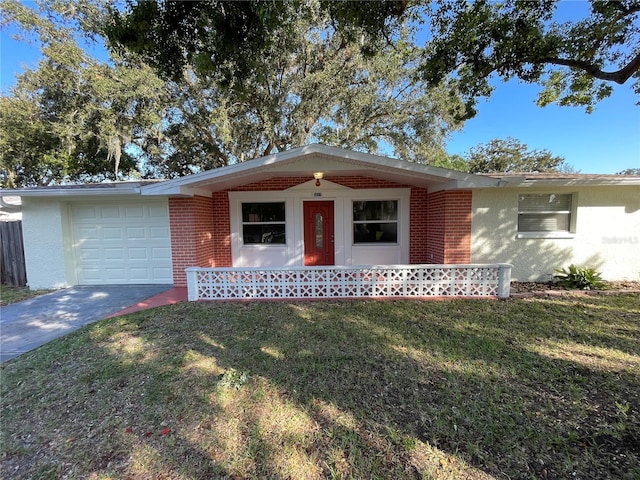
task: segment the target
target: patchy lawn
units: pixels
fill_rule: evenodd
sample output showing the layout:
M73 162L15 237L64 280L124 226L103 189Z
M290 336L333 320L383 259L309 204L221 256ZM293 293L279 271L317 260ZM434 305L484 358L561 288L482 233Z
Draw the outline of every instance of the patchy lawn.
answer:
M238 478L314 479L319 478L468 478L631 479L640 477L640 298L636 295L497 301L366 301L178 304L97 323L2 365L0 466L5 478L175 479Z
M0 306L2 306L21 301L51 292L53 290L32 290L28 287L17 287L4 285L0 285Z

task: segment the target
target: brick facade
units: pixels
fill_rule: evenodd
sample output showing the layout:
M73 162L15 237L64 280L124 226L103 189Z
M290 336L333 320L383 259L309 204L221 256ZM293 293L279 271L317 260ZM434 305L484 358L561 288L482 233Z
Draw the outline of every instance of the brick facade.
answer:
M230 219L230 209L228 193L226 191L222 192L213 192L213 209L214 211L212 220L213 226L213 247L214 253L213 262L213 266L220 267L228 267L232 266L231 240Z
M226 191L212 193L212 197L169 198L169 204L174 280L174 286L186 286L185 268L191 266L214 267L232 266L229 191L265 191L284 190L308 181L307 177L277 177L258 183L249 184ZM471 208L471 191L449 191L430 194L425 189L362 176L341 176L324 179L346 187L356 189L397 188L411 188L410 201L410 236L409 259L410 264L425 263L470 263Z
M186 277L185 268L192 266L199 266L208 267L215 266L214 259L216 258L214 250L213 221L214 216L213 199L207 197L196 196L188 198L169 198L169 217L171 233L172 261L174 286L186 286Z
M427 263L442 264L470 263L472 195L472 191L441 191L427 195L426 214L428 227L426 236L427 244L426 253Z
M359 176L342 176L336 177L326 176L323 181L329 181L348 188L359 189L392 188L405 188L409 186L400 184L381 179ZM228 191L265 191L284 190L309 181L309 176L303 177L277 177L258 183L254 183L234 188Z
M410 224L409 263L414 264L429 263L428 236L429 229L427 211L427 199L428 197L427 190L419 187L412 187L410 197Z

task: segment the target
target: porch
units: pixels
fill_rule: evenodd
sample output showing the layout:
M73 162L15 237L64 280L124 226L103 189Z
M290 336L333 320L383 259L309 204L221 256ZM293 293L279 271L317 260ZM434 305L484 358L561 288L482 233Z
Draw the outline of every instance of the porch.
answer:
M355 298L411 298L434 297L489 297L508 298L510 290L511 264L463 264L449 265L421 264L416 265L334 266L263 268L240 267L214 268L190 267L186 269L188 294L188 300L294 299Z

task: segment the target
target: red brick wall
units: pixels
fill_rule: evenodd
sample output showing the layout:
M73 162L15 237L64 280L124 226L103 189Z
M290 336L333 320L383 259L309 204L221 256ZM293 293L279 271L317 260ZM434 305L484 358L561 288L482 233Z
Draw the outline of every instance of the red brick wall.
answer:
M192 266L200 266L207 267L214 266L214 259L213 224L214 212L212 198L196 196L188 198L169 198L169 217L171 233L172 259L174 286L186 286L186 277L185 268Z
M213 266L220 267L228 267L232 266L231 242L230 217L230 209L228 193L226 192L214 192L213 195L213 246L214 255Z
M428 256L429 252L428 248L429 240L428 238L429 230L427 210L427 190L417 187L412 187L410 197L410 225L409 264L429 263Z
M444 234L446 226L446 203L445 192L444 191L433 193L427 195L427 202L426 206L427 214L427 255L426 262L429 263L441 264L445 263L445 236Z
M361 176L349 176L331 177L329 176L320 182L327 180L346 187L355 189L382 188L406 188L407 185L400 184L381 179ZM309 181L309 176L303 177L276 177L262 182L249 184L231 189L230 191L259 191L284 190Z
M411 187L410 202L410 241L409 262L413 264L420 263L470 263L471 207L472 191L443 191L430 194L423 188ZM212 193L212 198L196 196L189 198L170 198L169 203L174 280L176 286L186 286L185 268L192 266L223 266L232 266L230 219L228 191ZM392 188L407 188L407 186L384 180L358 176L345 176L325 179L344 186L355 189ZM283 190L310 180L306 177L278 177L262 182L235 188L229 191L254 191Z
M441 191L427 195L427 221L428 225L427 238L427 262L439 264L464 263L470 263L472 191Z

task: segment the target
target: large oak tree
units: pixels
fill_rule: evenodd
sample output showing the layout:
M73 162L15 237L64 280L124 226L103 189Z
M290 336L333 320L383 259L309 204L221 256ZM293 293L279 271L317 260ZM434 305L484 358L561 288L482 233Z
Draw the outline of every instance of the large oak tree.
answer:
M446 163L445 145L448 135L461 125L455 116L464 110L460 97L445 87L428 90L416 77L419 52L407 39L408 33L401 33L405 39L392 46L384 45L372 55L363 55L358 46L330 27L321 11L291 16L287 27L272 32L268 48L263 49L260 62L256 63L240 84L227 84L225 76L217 71L203 71L191 64L182 66L182 77L170 82L173 100L172 114L163 147L168 154L159 158L155 165L163 175L182 174L239 162L313 142L370 152L391 153L407 160L428 163Z
M21 75L11 93L2 97L4 109L0 114L0 139L4 148L1 163L4 184L12 186L120 178L117 172L150 177L171 177L236 163L309 143L318 142L371 152L392 153L408 160L448 165L444 146L449 133L461 125L457 118L464 109L460 97L447 85L430 90L416 77L420 52L410 41L411 30L403 29L394 44L381 43L379 49L363 54L364 29L336 30L323 8L295 9L293 3L273 3L279 8L286 8L288 21L274 27L261 49L260 61L256 61L239 82L224 66L198 55L184 57L171 76L158 77L137 53L126 50L110 51L110 58L97 58L81 45L83 41L104 39L105 3L49 0L33 8L15 0L4 0L3 23L12 22L24 32L32 32L41 45L43 57L38 67Z
M88 40L97 35L106 10L97 2L43 2L36 10L21 2L5 0L2 4L2 24L12 22L24 34L32 33L31 37L40 44L42 57L37 67L20 74L10 93L0 97L0 179L3 186L47 185L63 182L114 180L137 170L137 161L127 149L134 143L142 143L161 123L161 112L164 104L163 83L149 67L131 57L112 56L109 61L98 60L79 44L79 38Z
M218 71L226 82L241 85L272 44L272 32L289 25L292 16L315 9L327 13L345 38L353 39L362 36L361 49L366 55L378 51L383 43L397 42L400 26L406 19L424 22L429 38L425 45L421 65L421 78L433 87L453 76L466 101L465 117L474 116L477 98L492 94L491 78L496 75L505 80L512 78L543 85L538 104L582 105L590 111L597 102L611 94L611 83L623 84L635 77L636 91L640 91L640 2L636 0L591 0L585 18L568 21L557 21L554 16L560 0L508 0L501 2L482 0L471 2L464 0L419 1L395 0L372 2L315 1L293 0L281 2L262 1L232 2L221 0L202 2L174 2L159 0L128 1L128 9L113 12L113 20L109 32L113 41L139 53L166 75L177 75L185 64L195 65L201 73Z

